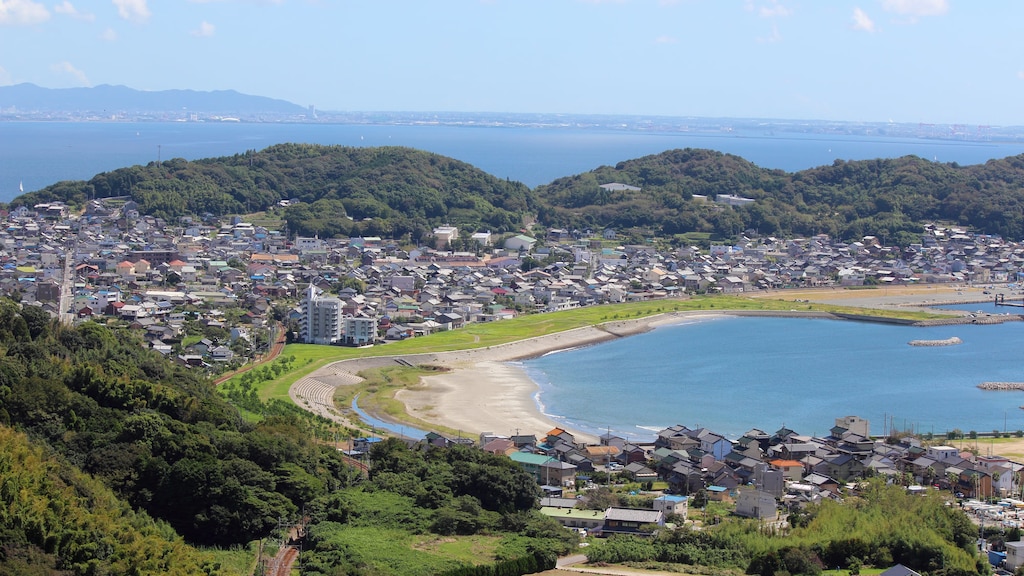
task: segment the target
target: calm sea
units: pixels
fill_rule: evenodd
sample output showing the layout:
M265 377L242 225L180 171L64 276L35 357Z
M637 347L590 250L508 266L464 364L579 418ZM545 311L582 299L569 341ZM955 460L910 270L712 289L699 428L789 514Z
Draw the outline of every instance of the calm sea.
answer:
M8 201L18 195L20 185L29 192L63 180L88 179L98 173L122 167L179 157L191 159L231 155L280 143L289 142L367 146L398 145L422 149L465 161L498 177L520 181L532 187L598 167L675 148L707 148L738 155L764 167L794 171L832 163L836 158L848 160L897 157L911 154L932 160L975 164L1024 152L1024 143L997 143L813 134L764 133L740 130L728 133L667 133L568 128L415 126L382 125L215 123L129 123L1 122L0 127L0 201Z
M941 434L953 429L985 431L1024 429L1024 392L981 391L976 386L983 381L1024 381L1021 345L1024 340L1024 321L985 326L969 325L921 328L818 319L723 317L702 318L586 348L552 354L522 363L528 374L540 384L539 400L545 412L570 427L599 434L608 430L628 438L651 439L654 431L675 424L707 427L734 439L755 426L770 433L785 426L804 434L827 434L837 417L856 415L871 420L872 433L881 434L886 420L901 428ZM944 347L912 347L907 342L917 339L943 339L961 337L963 344ZM1021 310L970 304L970 309L986 309L1000 313Z

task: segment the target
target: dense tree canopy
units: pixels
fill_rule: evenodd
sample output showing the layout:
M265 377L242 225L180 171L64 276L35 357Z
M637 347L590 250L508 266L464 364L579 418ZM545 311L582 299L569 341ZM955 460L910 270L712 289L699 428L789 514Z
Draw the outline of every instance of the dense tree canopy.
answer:
M938 163L915 157L846 162L839 160L830 165L792 173L760 168L739 157L706 150L685 149L666 152L595 169L588 173L560 179L537 189L541 221L552 226L610 226L618 228L644 228L652 233L668 235L689 232L709 232L727 239L748 228L762 234L788 236L824 233L850 241L875 234L888 244L918 243L924 223L938 221L970 226L979 231L1016 239L1024 238L1024 155L973 166ZM730 194L757 200L752 204L731 208L713 202L718 194ZM599 185L614 182L642 188L638 190L607 191Z
M285 218L292 233L326 236L346 235L351 232L398 237L410 234L417 241L430 232L432 226L447 223L472 231L479 229L500 232L518 229L520 216L531 209L532 198L526 185L498 179L460 161L425 152L400 147L368 148L297 144L283 144L234 156L192 161L177 159L98 174L89 181L62 182L19 198L13 204L58 200L80 205L93 198L129 196L138 203L140 212L172 220L184 215L223 215L262 211L282 200L299 200L297 206L287 209Z
M761 168L737 156L701 149L672 150L561 178L532 191L520 183L499 180L467 164L434 154L400 147L372 148L284 144L233 156L195 161L176 159L99 174L87 182L62 182L16 199L14 205L60 199L79 206L92 197L132 196L143 213L169 218L187 215L248 213L263 210L282 200L299 200L284 212L290 232L324 237L364 234L424 241L433 226L448 223L467 231L511 232L535 216L546 226L635 228L659 236L703 231L728 239L749 228L763 234L808 235L823 233L849 240L872 234L891 244L916 243L925 222L940 221L974 227L977 231L1017 239L1024 238L1024 154L969 167L911 157L843 162L793 173ZM753 204L732 208L713 202L719 194L732 194L756 200ZM642 188L638 190L606 190L599 185L616 182Z
M304 503L349 483L352 473L335 450L312 443L308 422L285 407L267 407L267 418L255 425L244 423L235 409L216 393L208 381L144 348L133 333L89 323L74 328L55 324L41 308L20 308L10 300L0 301L0 423L19 428L109 486L130 504L166 521L190 542L220 545L243 543L266 534L280 518L294 516Z

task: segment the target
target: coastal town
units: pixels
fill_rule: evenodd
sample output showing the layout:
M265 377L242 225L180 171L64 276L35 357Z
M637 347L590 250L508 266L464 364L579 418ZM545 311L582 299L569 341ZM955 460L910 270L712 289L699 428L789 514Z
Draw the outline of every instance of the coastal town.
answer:
M920 243L899 249L870 236L849 244L824 237L784 239L746 235L741 243L700 247L618 243L615 230L531 230L502 236L444 226L433 229L432 244L409 248L392 239L368 237L334 239L291 237L284 231L246 222L243 217L192 219L170 222L140 214L132 201L122 198L93 200L80 215L58 202L19 207L0 215L0 292L70 321L121 321L144 334L148 346L184 364L212 369L245 362L266 351L279 322L289 331L289 341L358 346L425 335L474 323L496 321L527 313L549 312L599 304L654 300L698 293L753 293L797 287L846 287L928 284L980 285L1015 283L1024 272L1024 245L951 227L929 226Z
M70 323L97 321L139 332L148 347L183 365L215 375L256 360L277 340L333 345L368 346L532 314L603 304L676 298L699 293L758 293L794 288L930 285L985 286L982 298L1019 299L1011 289L1024 273L1024 245L951 227L929 226L920 243L901 249L869 236L849 244L826 237L783 239L748 235L739 244L710 244L706 247L619 243L614 230L529 230L502 236L444 226L433 229L432 244L409 248L394 240L372 237L333 239L298 237L238 217L185 219L172 223L141 214L129 199L92 200L83 213L73 214L61 202L19 207L0 215L0 292ZM531 430L511 435L484 433L475 441L430 432L421 440L437 446L471 442L488 452L506 455L530 473L544 489L543 512L570 528L600 535L617 533L648 534L650 527L687 519L693 500L727 502L734 514L774 523L802 505L855 494L858 480L877 475L913 490L945 490L968 502L980 520L1019 529L1018 509L1023 507L1024 463L938 443L943 440L900 433L873 434L866 419L839 417L827 436L808 436L784 427L772 433L754 429L735 440L705 428L669 427L643 443L608 434L590 440L560 428ZM596 487L595 478L661 486L650 509L611 507L598 511L579 508L581 499L565 496ZM1024 563L1024 544L1008 543L1004 562L1011 570ZM381 438L355 439L347 454L359 459ZM296 385L319 384L325 406L338 382L310 380ZM292 396L310 410L308 389ZM980 504L1002 498L1003 505Z

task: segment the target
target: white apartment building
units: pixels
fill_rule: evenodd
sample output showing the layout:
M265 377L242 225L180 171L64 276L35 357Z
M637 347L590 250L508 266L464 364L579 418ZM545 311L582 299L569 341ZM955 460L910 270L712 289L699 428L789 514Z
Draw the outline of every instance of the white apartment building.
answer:
M302 307L303 313L300 336L303 342L317 344L333 344L340 341L343 333L342 314L343 303L339 298L326 296L311 283L309 287Z
M342 319L343 342L348 345L359 346L374 344L377 333L378 322L376 317L354 316L348 316Z

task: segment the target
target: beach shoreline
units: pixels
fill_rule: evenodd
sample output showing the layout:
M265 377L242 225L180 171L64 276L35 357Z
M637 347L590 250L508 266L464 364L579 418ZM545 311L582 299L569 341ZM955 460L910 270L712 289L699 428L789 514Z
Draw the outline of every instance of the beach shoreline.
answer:
M378 357L337 362L320 369L304 380L322 380L329 385L337 386L339 376L344 384L359 380L358 372L364 369L399 364L440 366L448 371L422 378L420 387L398 391L394 397L404 404L406 413L411 417L469 435L486 432L506 436L519 433L542 435L554 428L566 429L582 441L596 443L597 439L593 434L569 428L543 412L538 403L539 387L522 368L511 363L552 353L599 343L646 332L661 326L676 324L704 317L733 316L783 316L841 318L830 313L799 311L704 311L672 312L635 319L613 321L490 347L451 352ZM849 305L865 308L921 307L967 299L985 300L981 290L955 286L910 286L881 290L843 290L821 289L762 293L757 296ZM377 419L394 421L377 414L370 414ZM320 410L307 401L307 409ZM952 314L950 322L963 321ZM409 424L395 421L396 425Z

